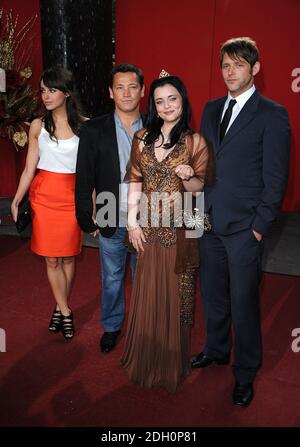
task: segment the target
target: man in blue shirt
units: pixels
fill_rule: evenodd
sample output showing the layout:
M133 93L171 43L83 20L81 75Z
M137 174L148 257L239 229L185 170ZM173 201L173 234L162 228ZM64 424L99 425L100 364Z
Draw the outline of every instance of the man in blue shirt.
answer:
M140 101L144 94L144 78L140 68L130 64L121 64L113 68L109 90L110 96L116 106L112 113L91 120L86 123L81 132L78 153L76 173L76 214L79 224L83 230L96 236L99 234L100 258L102 275L102 307L101 322L104 329L104 333L101 338L100 345L102 352L110 352L115 346L120 333L125 314L124 283L125 266L127 255L127 250L124 244L126 234L127 214L127 186L123 181L130 154L133 134L143 126L143 118L140 113L139 108ZM92 194L95 189L97 200L97 223L93 219L93 211ZM106 212L107 200L102 199L106 195L114 199L109 204L108 221ZM135 267L135 254L131 252L131 269L133 274Z

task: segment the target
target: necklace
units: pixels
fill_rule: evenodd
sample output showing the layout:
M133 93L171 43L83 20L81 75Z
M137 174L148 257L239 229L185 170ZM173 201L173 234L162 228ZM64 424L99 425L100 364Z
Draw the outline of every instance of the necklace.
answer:
M167 144L170 143L170 134L169 134L166 136L161 130L161 134L163 138L163 144Z
M160 137L157 138L155 146L157 148L161 148L167 150L170 148L166 148L163 146L170 143L170 134L167 135L167 136L162 132L164 131L160 130L161 142L159 145L158 142L160 141Z

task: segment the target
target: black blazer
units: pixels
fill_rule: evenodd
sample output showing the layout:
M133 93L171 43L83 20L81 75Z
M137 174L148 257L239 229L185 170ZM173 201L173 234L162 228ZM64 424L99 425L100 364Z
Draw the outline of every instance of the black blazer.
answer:
M114 116L114 111L86 122L81 128L76 169L76 181L75 194L76 216L79 224L83 231L90 233L96 230L97 226L93 223L92 216L93 211L92 194L93 190L96 189L96 196L100 193L105 192L111 194L111 199L115 198L114 214L115 218L112 226L100 228L100 231L103 236L109 237L113 235L119 222L119 184L121 183L120 172L120 166ZM106 204L97 204L97 211ZM145 121L143 115L141 120Z
M216 181L213 187L205 187L205 204L206 210L210 210L215 232L219 234L228 235L247 228L251 228L265 235L276 215L285 192L288 178L289 155L290 149L290 128L286 108L264 97L256 90L246 103L231 126L220 144L219 139L221 116L227 96L208 102L204 109L200 132L213 144L216 161Z

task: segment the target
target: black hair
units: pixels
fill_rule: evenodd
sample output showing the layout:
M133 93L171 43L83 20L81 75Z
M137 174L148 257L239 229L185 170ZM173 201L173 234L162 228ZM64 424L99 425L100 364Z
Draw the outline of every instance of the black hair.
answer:
M161 134L161 128L163 124L163 119L158 116L154 99L154 92L156 88L169 84L176 88L182 99L182 113L180 119L172 129L170 133L170 142L163 145L162 148L168 149L172 147L177 143L183 132L194 133L190 126L191 113L191 109L186 88L182 80L176 76L172 75L157 79L152 82L150 86L147 110L146 128L147 130L145 138L145 144L152 144L158 139Z
M66 108L68 123L75 135L79 135L79 130L84 120L80 112L80 108L78 96L76 89L73 73L69 70L61 66L56 66L47 69L43 72L40 78L40 82L43 81L44 85L49 88L54 88L68 95L66 98ZM51 139L55 139L55 131L56 129L52 114L52 111L47 110L43 118L45 128L49 134Z
M226 52L230 58L234 59L238 59L242 58L246 60L250 65L252 69L255 63L259 60L259 52L255 41L248 37L240 37L234 38L228 40L222 45L220 53L220 63L222 67L223 59Z
M110 87L114 86L113 85L114 74L118 73L124 73L131 72L136 74L141 88L144 86L144 76L140 68L132 64L123 63L118 65L114 66L111 72L110 81Z

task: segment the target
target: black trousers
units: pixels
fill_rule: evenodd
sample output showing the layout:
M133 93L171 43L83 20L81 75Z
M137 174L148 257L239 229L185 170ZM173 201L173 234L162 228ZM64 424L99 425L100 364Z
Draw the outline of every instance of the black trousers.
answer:
M234 356L233 371L237 381L242 382L252 382L261 363L262 356L259 299L259 285L261 277L261 265L263 242L258 242L250 228L231 235L223 236L212 233L204 234L200 241L200 260L201 264L200 275L201 296L203 301L205 321L207 335L204 353L209 357L215 358L222 357L230 353L232 346L232 328L234 337Z

